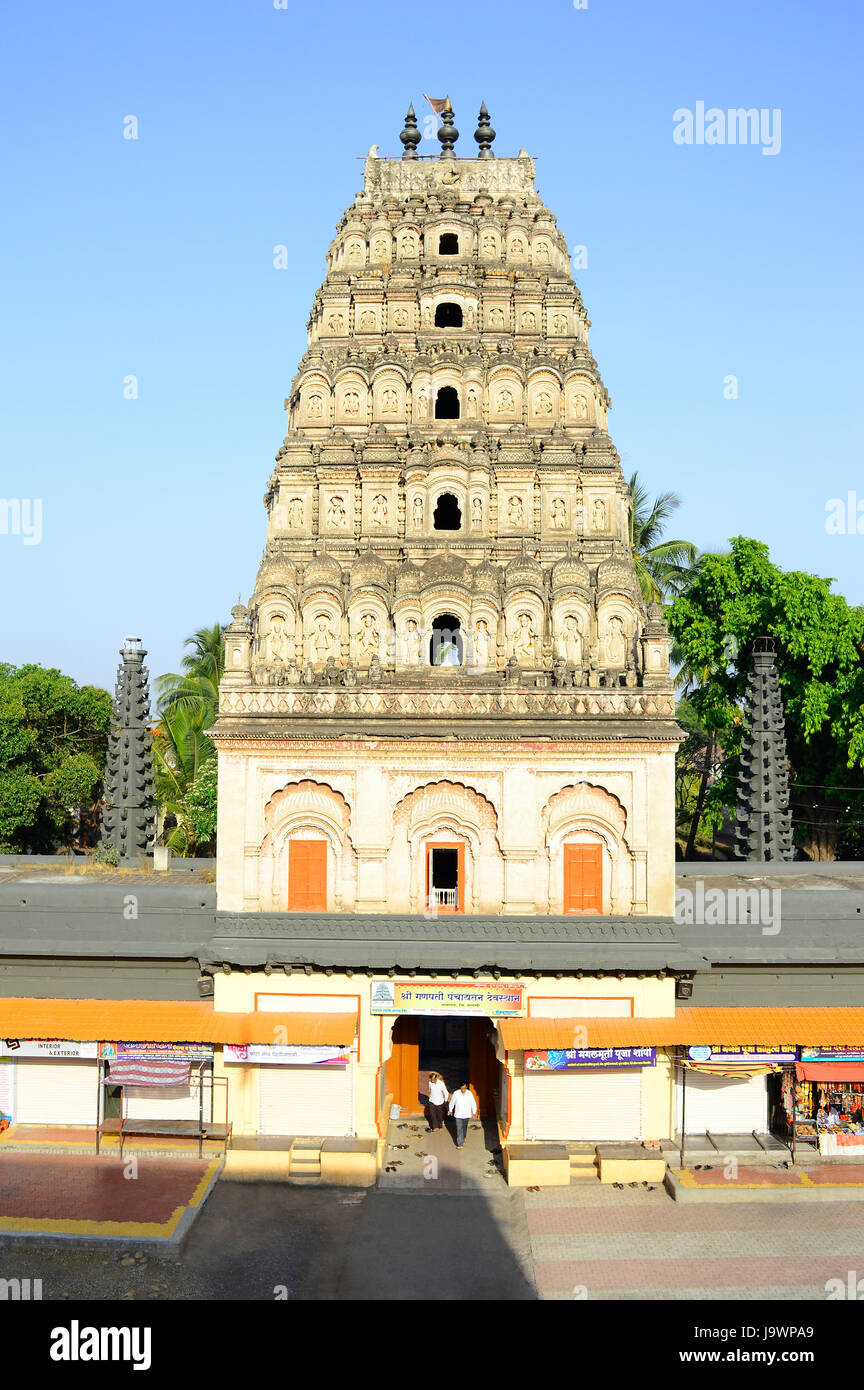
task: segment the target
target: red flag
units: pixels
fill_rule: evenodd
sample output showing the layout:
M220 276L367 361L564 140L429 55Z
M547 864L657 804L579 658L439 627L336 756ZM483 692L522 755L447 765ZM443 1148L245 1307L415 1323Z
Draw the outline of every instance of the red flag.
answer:
M431 98L424 93L424 97L429 103L436 115L440 117L444 110L450 109L449 96L442 99Z

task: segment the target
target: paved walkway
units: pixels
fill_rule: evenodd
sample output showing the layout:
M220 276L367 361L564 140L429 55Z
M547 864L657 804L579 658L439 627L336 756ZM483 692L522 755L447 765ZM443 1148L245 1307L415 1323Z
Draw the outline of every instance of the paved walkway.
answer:
M827 1299L826 1282L840 1278L845 1288L850 1270L864 1275L864 1202L838 1202L821 1205L769 1204L758 1199L733 1205L673 1203L663 1188L614 1191L599 1184L524 1193L537 1291L541 1298L559 1300L699 1299L742 1300Z
M98 1240L109 1244L120 1241L177 1243L185 1234L216 1180L219 1164L215 1161L125 1158L122 1163L115 1157L72 1154L55 1155L0 1152L0 1240L24 1238Z
M465 1146L460 1150L455 1147L455 1122L448 1120L443 1130L430 1133L424 1118L408 1117L390 1122L382 1167L377 1186L384 1191L422 1191L430 1193L483 1192L489 1196L506 1186L503 1174L497 1126L492 1120L470 1122Z
M69 1153L95 1152L95 1128L91 1126L56 1126L29 1124L14 1124L0 1135L0 1152ZM124 1143L124 1154L182 1156L197 1158L198 1140L189 1138L166 1136L127 1136ZM105 1154L119 1153L119 1135L106 1134L101 1138L100 1151ZM224 1145L221 1141L203 1140L203 1155L215 1157L223 1155Z

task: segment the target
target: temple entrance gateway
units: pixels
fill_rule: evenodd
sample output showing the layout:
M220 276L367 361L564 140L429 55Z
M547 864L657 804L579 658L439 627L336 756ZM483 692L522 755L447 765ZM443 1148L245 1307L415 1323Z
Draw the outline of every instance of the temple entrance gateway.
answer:
M450 1092L465 1080L469 1081L477 1099L480 1118L496 1116L496 1086L499 1069L494 1047L495 1027L490 1019L451 1015L428 1017L402 1015L393 1024L393 1051L386 1065L386 1089L393 1097L393 1103L400 1106L403 1114L422 1115L428 1099L428 1081L430 1070L440 1071Z

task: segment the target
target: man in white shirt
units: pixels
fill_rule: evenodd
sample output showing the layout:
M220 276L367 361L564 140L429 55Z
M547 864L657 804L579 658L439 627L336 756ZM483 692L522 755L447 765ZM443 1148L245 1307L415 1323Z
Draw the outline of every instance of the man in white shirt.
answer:
M461 1148L465 1142L469 1120L477 1115L477 1107L473 1095L468 1088L468 1082L463 1082L460 1088L451 1095L449 1106L449 1114L455 1117L457 1148Z
M434 1132L442 1129L447 1101L449 1100L449 1093L443 1080L439 1073L431 1071L429 1079L429 1099L428 1103L430 1131Z

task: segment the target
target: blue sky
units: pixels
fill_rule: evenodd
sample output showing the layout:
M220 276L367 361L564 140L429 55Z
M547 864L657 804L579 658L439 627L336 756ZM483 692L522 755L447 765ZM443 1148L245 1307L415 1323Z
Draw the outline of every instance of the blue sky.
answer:
M525 148L536 158L539 189L572 246L587 246L588 266L576 273L593 326L590 340L614 404L609 425L626 473L637 469L652 491L675 489L684 500L673 529L708 550L741 532L767 541L778 564L836 577L839 592L864 602L864 535L827 535L826 503L851 491L862 501L861 50L864 12L858 2L635 0L546 0L451 7L387 3L309 5L269 0L151 0L142 5L8 3L0 116L8 209L1 233L4 314L0 409L0 498L42 499L42 542L0 533L0 660L58 666L80 680L111 686L124 634L143 636L152 674L177 668L185 635L227 616L239 590L249 596L264 540L263 494L284 429L283 401L305 344L305 323L336 223L362 182L361 157L373 143L394 154L408 101L424 116L423 92L450 96L467 155L481 99L488 103L501 155ZM673 112L705 107L781 110L779 154L753 146L675 144ZM274 269L273 246L288 246L291 269ZM122 138L126 116L138 117L138 140ZM124 399L126 377L138 378L138 399ZM737 377L738 399L723 397L726 377Z

